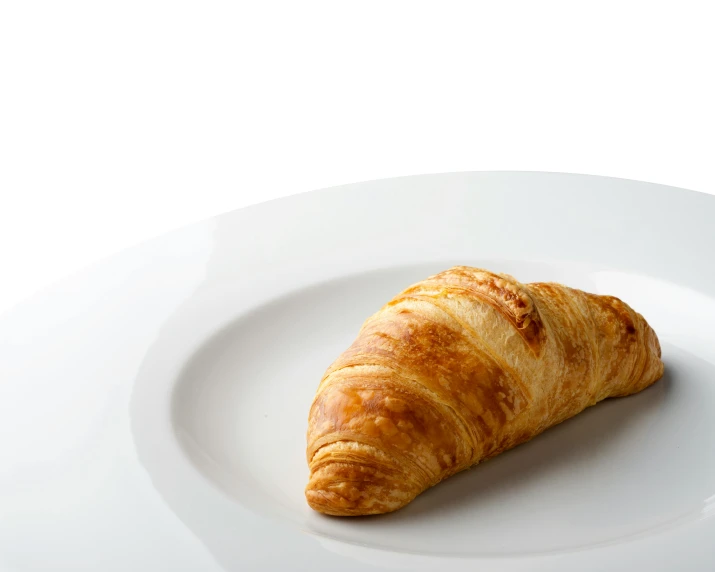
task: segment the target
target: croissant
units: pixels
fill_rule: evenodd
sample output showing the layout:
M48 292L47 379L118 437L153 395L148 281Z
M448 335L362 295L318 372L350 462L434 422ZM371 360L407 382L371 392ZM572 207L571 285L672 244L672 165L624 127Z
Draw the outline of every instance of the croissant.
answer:
M402 508L423 491L450 476L528 440L606 398L634 394L661 378L664 370L658 338L645 319L616 297L591 294L554 283L521 284L511 276L459 265L404 290L364 323L354 343L326 370L310 409L306 451L311 474L305 493L310 507L325 514L350 516L386 513Z

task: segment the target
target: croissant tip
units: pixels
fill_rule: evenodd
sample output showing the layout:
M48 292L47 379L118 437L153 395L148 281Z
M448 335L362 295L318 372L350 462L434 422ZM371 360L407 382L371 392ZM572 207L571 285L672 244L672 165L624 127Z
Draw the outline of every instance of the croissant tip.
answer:
M313 473L305 491L306 500L311 508L324 514L336 516L358 516L382 514L397 510L412 500L418 491L406 486L402 479L397 483L391 483L380 479L376 481L370 470L365 467L359 467L341 463L330 463Z
M324 490L306 489L305 494L307 502L312 509L323 514L334 516L348 516L356 513L357 506L335 492Z
M306 489L305 494L307 502L312 509L323 514L334 516L360 516L384 513L389 511L376 507L370 508L365 506L357 499L352 499L333 490L326 488L315 489L309 486Z

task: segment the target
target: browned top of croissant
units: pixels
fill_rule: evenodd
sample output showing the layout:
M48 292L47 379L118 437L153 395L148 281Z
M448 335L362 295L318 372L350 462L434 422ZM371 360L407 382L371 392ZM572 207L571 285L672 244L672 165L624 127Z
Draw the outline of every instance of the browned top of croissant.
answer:
M407 504L422 491L449 476L527 440L605 398L631 394L648 386L663 374L658 338L643 318L616 297L593 295L557 284L543 283L521 284L512 277L469 267L454 267L404 290L364 323L355 341L327 370L318 388L309 416L307 456L311 473L305 496L312 508L331 515L357 515L389 512Z

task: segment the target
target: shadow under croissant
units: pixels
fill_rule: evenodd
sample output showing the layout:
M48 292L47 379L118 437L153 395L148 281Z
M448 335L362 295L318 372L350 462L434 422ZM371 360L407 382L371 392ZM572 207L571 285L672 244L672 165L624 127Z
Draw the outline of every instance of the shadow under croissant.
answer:
M589 479L587 465L597 456L600 463L611 463L607 471L617 479L618 457L609 454L625 439L648 438L642 432L637 435L629 434L628 427L637 424L641 425L644 417L651 416L663 407L673 389L673 377L667 368L662 378L648 388L632 396L607 399L558 425L547 430L530 441L451 477L424 492L404 508L389 514L349 518L356 525L383 520L396 524L402 521L436 517L473 510L485 503L496 504L513 500L513 496L538 480L569 477L584 480L577 489L583 493L610 485L602 481L603 471L599 480Z

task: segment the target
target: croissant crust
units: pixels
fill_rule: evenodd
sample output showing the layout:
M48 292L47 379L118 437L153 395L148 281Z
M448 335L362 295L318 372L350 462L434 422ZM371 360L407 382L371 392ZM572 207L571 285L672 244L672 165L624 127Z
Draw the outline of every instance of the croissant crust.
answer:
M656 335L642 316L616 297L590 294L553 283L521 284L510 276L462 266L442 272L404 290L364 323L355 341L327 370L319 386L309 413L307 457L311 473L305 496L312 509L328 514L346 516L385 513L401 508L426 489L460 471L519 444L604 399L639 392L662 376L661 349Z

